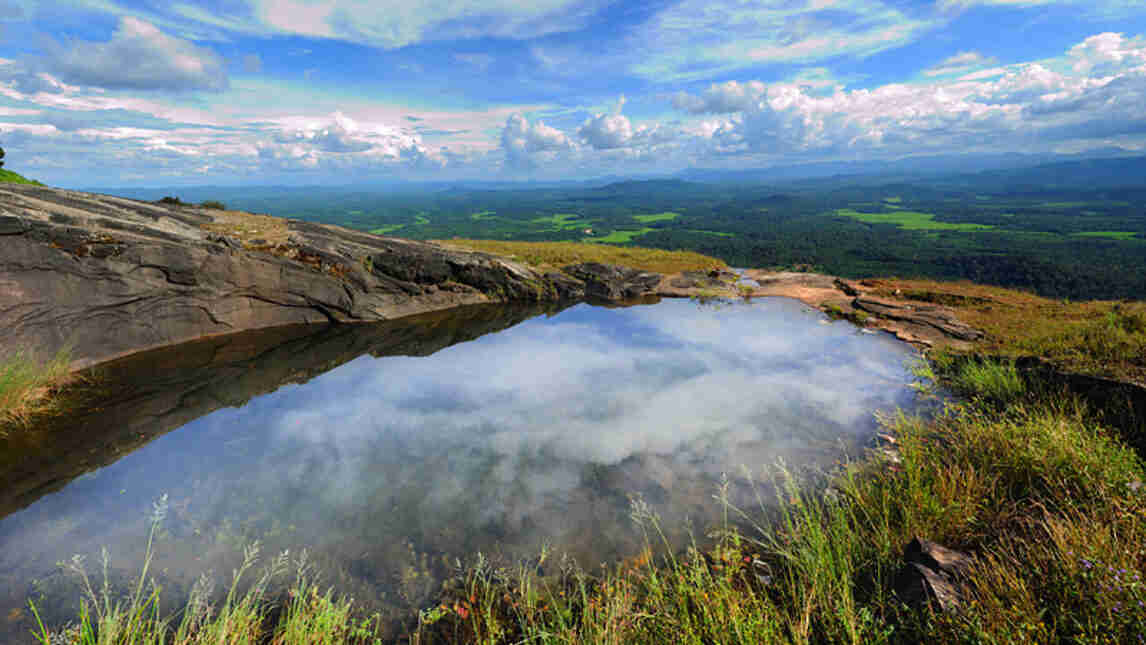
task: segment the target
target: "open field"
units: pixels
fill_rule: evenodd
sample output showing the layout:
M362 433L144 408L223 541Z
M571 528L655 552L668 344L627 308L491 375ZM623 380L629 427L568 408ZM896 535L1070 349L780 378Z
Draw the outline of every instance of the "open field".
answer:
M875 224L893 224L904 230L915 230L928 231L936 230L949 231L968 231L987 230L995 227L991 225L968 223L952 223L935 221L935 214L903 210L896 210L888 212L876 213L860 212L849 208L847 209L837 209L834 213L838 216L853 218L866 223Z

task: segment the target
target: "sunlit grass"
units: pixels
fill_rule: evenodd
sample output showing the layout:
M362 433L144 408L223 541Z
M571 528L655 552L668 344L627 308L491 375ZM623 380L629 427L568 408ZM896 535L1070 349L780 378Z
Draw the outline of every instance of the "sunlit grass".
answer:
M15 351L0 356L0 428L12 423L20 423L26 421L31 415L52 405L51 388L60 385L69 372L70 355L68 351L62 350L52 358L46 361L38 361L25 352Z
M539 267L555 268L582 262L594 262L623 265L648 271L671 273L690 270L704 270L727 266L721 260L690 251L675 251L571 242L534 242L452 239L437 241L444 245L486 252L505 256Z
M1052 362L1064 370L1131 380L1146 384L1146 302L1073 301L1045 298L1028 292L965 282L946 282L927 280L880 279L869 281L878 295L945 305L954 308L959 319L985 332L988 337L976 343L976 352L1010 357L1037 356Z
M893 224L904 230L941 230L966 232L980 230L987 230L995 227L989 225L970 223L954 223L935 221L935 214L901 210L895 210L890 212L874 213L861 212L848 208L834 210L835 215L852 218L866 223L885 224Z

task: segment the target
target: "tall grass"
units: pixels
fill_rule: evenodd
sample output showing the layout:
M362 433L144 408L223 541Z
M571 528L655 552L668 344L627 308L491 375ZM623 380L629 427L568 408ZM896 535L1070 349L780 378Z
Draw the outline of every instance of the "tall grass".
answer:
M68 643L78 645L255 645L333 645L337 643L378 643L378 617L356 618L352 600L334 597L332 590L321 591L317 585L305 551L292 560L288 551L278 554L249 582L259 558L258 542L245 547L242 560L232 573L230 584L220 601L214 602L211 576L203 574L192 588L186 603L177 613L167 614L160 607L161 588L150 576L157 536L167 511L166 494L155 505L142 566L133 589L125 594L110 583L108 554L104 549L102 563L102 583L95 586L80 555L61 565L79 579L82 597L78 621L62 628L48 629L34 603L29 603L38 628L34 635L41 645ZM295 571L294 580L286 586L286 594L273 593L277 585L288 571Z
M8 423L24 421L35 412L51 405L50 391L53 386L59 385L68 374L70 355L68 351L62 350L46 362L37 361L26 352L16 351L0 356L0 428Z

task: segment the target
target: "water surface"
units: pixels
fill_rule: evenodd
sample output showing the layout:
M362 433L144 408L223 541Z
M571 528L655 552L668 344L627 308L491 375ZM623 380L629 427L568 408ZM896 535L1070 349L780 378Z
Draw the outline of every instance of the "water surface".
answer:
M740 483L744 472L759 475L781 458L791 464L826 463L872 436L875 411L913 404L905 364L914 352L888 335L863 333L786 298L712 306L681 300L624 309L580 305L488 335L453 333L449 342L430 343L425 356L359 356L325 372L310 366L286 385L195 418L106 466L85 474L0 520L0 586L11 590L4 610L21 605L28 594L43 593L46 603L66 610L67 583L53 565L80 552L94 564L100 546L127 572L138 566L154 501L167 494L155 566L176 591L208 567L224 572L242 544L258 538L266 551L308 547L336 585L365 603L394 608L425 604L452 563L480 552L509 559L531 557L545 543L590 567L636 551L641 538L629 517L630 497L640 495L674 529L707 526L719 516L712 497L723 473ZM141 435L173 417L139 405L150 416L131 427ZM735 503L754 505L751 487L738 483L731 489ZM297 350L272 363L289 377L291 360L304 361L308 353ZM191 367L152 361L150 369L172 374ZM233 370L233 380L258 376ZM171 410L191 397L183 391Z

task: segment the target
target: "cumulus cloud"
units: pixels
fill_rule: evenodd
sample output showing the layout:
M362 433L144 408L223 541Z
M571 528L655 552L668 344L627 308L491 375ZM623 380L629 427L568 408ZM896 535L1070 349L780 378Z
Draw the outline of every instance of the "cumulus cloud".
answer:
M131 16L122 18L108 42L73 41L67 45L53 47L46 63L54 74L65 81L81 85L115 89L154 90L222 90L228 86L226 71L222 59L211 50L166 34L150 23Z
M672 129L659 124L650 126L646 125L635 127L622 112L626 99L622 95L612 113L602 113L586 120L576 132L579 138L596 150L608 150L639 146L652 146L671 141L678 135Z
M1121 33L1106 32L1088 37L1081 43L1072 47L1069 53L1074 62L1073 67L1074 71L1086 74L1107 75L1138 66L1146 64L1146 41L1141 38L1127 38Z
M759 81L749 81L745 82L730 81L712 85L699 96L690 95L682 92L673 97L673 103L676 108L695 114L712 113L731 113L755 109L766 95L766 85Z
M1118 34L1098 34L1073 47L1060 62L1016 64L981 74L914 84L894 84L817 96L794 83L731 82L713 85L699 95L679 94L671 99L676 108L691 114L726 114L730 116L692 128L695 136L709 140L708 154L777 154L861 152L872 154L908 154L926 150L1018 147L1037 141L1092 139L1146 132L1146 114L1139 107L1146 103L1146 45ZM990 63L976 52L965 52L945 61L940 67L953 68Z
M501 134L501 146L505 153L507 161L511 166L528 168L532 167L542 160L552 160L558 152L574 149L575 144L566 134L555 128L546 125L540 119L532 123L521 114L512 114L507 120Z

